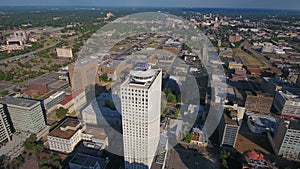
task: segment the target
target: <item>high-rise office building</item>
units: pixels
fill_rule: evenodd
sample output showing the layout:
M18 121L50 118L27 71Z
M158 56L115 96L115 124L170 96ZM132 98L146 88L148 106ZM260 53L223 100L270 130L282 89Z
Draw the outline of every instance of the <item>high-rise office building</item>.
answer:
M121 86L122 121L124 149L125 165L125 169L147 169L151 167L159 141L160 133L161 96L162 72L161 70L150 69L147 63L138 63L134 69L130 71L130 76Z
M36 134L46 128L46 126L45 122L41 105L39 101L31 100L28 99L11 97L8 96L1 99L2 104L6 105L10 116L14 127L16 130L25 131Z
M271 144L274 151L276 155L281 155L285 158L293 160L299 160L300 158L300 124L298 120L289 120L291 121L285 120L281 120L277 129L273 137L273 140L271 140Z
M223 145L235 147L235 145L239 129L239 124L237 118L237 111L233 110L229 111L225 111L225 112L222 119L221 118L220 127L222 126L223 130L222 140L221 145ZM222 124L224 125L221 125Z
M70 83L73 91L78 91L76 90L84 89L88 86L90 85L94 85L99 82L98 69L98 64L97 60L93 59L82 59L84 60L80 60L72 64L68 65L69 74L70 78Z
M0 144L5 141L10 141L11 139L12 133L11 128L9 123L8 118L5 112L4 113L3 105L0 104Z
M281 116L285 116L295 118L299 118L300 116L300 95L296 93L294 93L287 91L277 91L275 95L274 103L273 104L276 109Z

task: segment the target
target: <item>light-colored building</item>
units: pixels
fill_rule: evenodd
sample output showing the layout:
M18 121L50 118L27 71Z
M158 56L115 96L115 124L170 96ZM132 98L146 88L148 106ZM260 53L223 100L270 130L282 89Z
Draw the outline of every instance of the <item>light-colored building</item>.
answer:
M149 68L148 63L138 63L134 69L130 71L130 76L121 86L121 94L122 116L123 138L124 146L125 168L127 169L140 168L150 168L155 156L159 141L160 135L160 125L161 101L162 71Z
M229 35L228 40L228 41L233 43L238 42L242 40L242 36L240 35Z
M224 57L233 58L233 52L232 48L226 48L223 47L219 48L219 56Z
M53 150L66 153L69 153L73 151L75 146L82 140L82 133L85 129L85 124L81 123L78 119L66 118L65 120L49 133L47 137L49 145L50 150Z
M25 44L27 40L27 36L25 31L19 30L17 31L15 31L13 35L11 37L7 38L7 45L17 44L17 45L21 46Z
M243 68L243 64L241 63L233 62L229 62L228 64L228 68L231 69L239 69Z
M61 102L61 101L65 99L66 95L66 92L64 91L59 91L61 92L56 92L43 101L44 106L47 111L51 111L56 109L57 108L57 104Z
M295 118L299 118L300 116L300 96L299 94L295 94L288 91L277 91L275 95L275 98L273 104L277 111L283 116L291 117Z
M45 120L43 114L41 103L38 101L21 98L10 97L8 96L1 99L2 103L7 105L7 108L11 118L14 128L17 130L28 132L36 134L46 128Z
M248 128L249 128L251 132L256 133L265 133L269 131L273 133L275 132L277 127L277 123L274 117L257 114L249 113L247 113L248 117L247 118L247 122Z
M272 53L273 52L273 48L274 48L272 43L268 43L266 42L262 44L262 52L265 53Z
M86 141L88 141L94 144L90 144L92 145L100 145L102 149L103 148L108 147L109 145L108 139L108 135L106 131L104 129L90 126L86 126L86 128L84 132L82 134L82 139Z
M68 153L72 152L77 144L81 141L84 141L85 145L92 148L98 147L102 149L108 146L108 135L107 133L104 129L95 127L87 126L86 123L75 118L68 117L63 121L54 129L48 134L47 139L48 137L49 148L52 150Z
M274 135L272 140L269 139L271 142L272 147L275 153L275 154L283 156L285 158L292 160L300 160L300 124L298 120L292 120L288 121L282 120L279 123L278 129Z
M2 144L4 142L11 141L12 134L11 127L9 123L7 115L4 110L3 105L0 104L0 144Z
M67 94L64 100L61 101L57 106L57 108L62 107L65 109L68 109L68 113L73 113L71 112L77 111L84 106L87 102L85 90L81 89L82 90L78 90L71 94Z
M72 48L68 47L64 47L60 48L56 48L57 56L58 58L69 59L69 60L73 59L73 57Z

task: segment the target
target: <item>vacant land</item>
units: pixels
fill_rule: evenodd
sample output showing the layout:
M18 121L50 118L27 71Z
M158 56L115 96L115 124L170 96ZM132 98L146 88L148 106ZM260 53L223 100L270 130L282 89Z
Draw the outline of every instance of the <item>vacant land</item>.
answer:
M246 121L243 121L242 126L237 137L235 148L241 153L248 152L246 151L253 150L257 150L262 152L266 154L271 154L273 153L271 145L270 145L268 140L266 134L256 134L249 131Z
M243 65L247 66L251 65L255 66L264 67L264 63L260 60L249 54L245 52L240 49L234 49L234 51L235 55L239 57L241 60L243 64Z

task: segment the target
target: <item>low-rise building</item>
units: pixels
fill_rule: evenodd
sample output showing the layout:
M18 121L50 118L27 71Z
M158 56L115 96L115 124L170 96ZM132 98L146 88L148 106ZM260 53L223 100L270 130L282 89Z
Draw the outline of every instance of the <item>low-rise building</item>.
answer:
M245 105L246 111L254 112L259 113L269 114L272 106L273 100L273 96L272 96L269 94L263 93L259 93L257 92L254 94L250 92L247 92L247 96Z
M21 46L25 44L27 40L27 36L25 31L21 30L17 30L19 31L15 31L13 35L7 38L7 45L18 44L16 45Z
M73 113L71 112L77 111L83 106L85 105L87 101L86 97L85 90L81 89L71 94L67 94L64 100L61 101L57 106L57 108L62 107L65 109L68 109L68 113Z
M233 62L229 62L228 64L228 68L231 69L242 69L243 65L242 63Z
M259 66L255 65L247 65L247 70L249 71L252 76L257 76L255 77L260 76L262 75L262 70Z
M68 47L62 47L60 48L56 48L57 56L59 58L65 59L72 60L73 58L72 48Z
M219 56L223 57L232 58L233 56L233 50L230 48L219 48Z
M95 127L87 126L84 132L82 134L82 138L83 140L91 142L96 145L100 145L101 147L101 149L109 146L108 138L108 134L107 133L104 129Z
M108 146L108 135L106 131L104 129L95 127L87 126L85 122L84 121L80 121L76 118L67 117L55 128L47 135L50 150L60 151L61 152L65 153L69 153L73 151L75 147L80 141L84 141L85 145L88 147L94 148L99 147L97 148L102 149Z
M238 35L229 35L228 39L229 41L229 42L233 43L238 42L242 40L242 36Z
M206 146L208 143L208 138L206 134L201 130L198 128L193 128L192 133L191 145L192 144L194 144L202 146Z
M277 123L275 119L276 118L270 117L272 116L258 115L260 114L247 113L247 122L248 128L249 128L251 132L256 133L264 133L269 131L273 133L276 131L277 127Z
M42 95L46 94L48 91L48 87L46 85L42 84L37 84L33 83L31 84L26 88L23 90L22 89L22 93L23 93L31 97L32 98L36 98L41 96Z
M68 117L48 134L47 138L48 140L50 150L53 150L66 153L69 153L73 151L75 146L82 140L82 133L85 129L85 124L81 122L77 119L70 118Z
M66 92L64 91L59 91L61 92L56 92L43 101L44 106L47 111L51 111L56 109L58 103L59 103L63 100L64 100L66 96Z

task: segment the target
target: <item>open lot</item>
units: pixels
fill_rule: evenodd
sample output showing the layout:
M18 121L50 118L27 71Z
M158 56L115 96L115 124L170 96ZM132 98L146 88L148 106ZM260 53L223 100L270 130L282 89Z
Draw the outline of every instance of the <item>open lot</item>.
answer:
M234 51L235 55L239 57L241 60L243 64L243 65L247 66L252 65L262 67L264 66L264 63L260 60L251 55L249 55L249 54L245 52L240 49L234 49Z
M249 128L248 130L247 122L245 121L243 121L242 126L237 137L236 143L236 147L235 148L241 153L243 153L249 150L257 150L262 152L266 154L271 154L273 153L272 148L267 138L266 134L257 134L250 132Z

